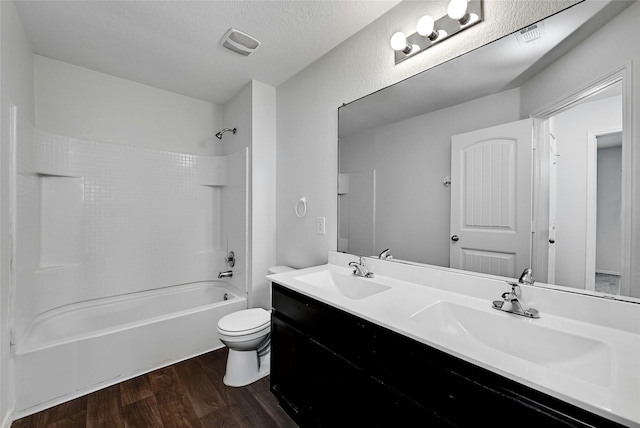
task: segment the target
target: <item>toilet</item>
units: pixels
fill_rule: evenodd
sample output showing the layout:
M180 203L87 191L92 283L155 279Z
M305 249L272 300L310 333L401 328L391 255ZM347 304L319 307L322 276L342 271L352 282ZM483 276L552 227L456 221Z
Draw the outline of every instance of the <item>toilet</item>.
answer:
M233 387L241 387L252 383L268 375L270 371L270 330L271 312L261 308L252 308L239 311L226 315L219 320L217 328L219 338L229 349L225 374L223 380L224 384ZM269 275L294 270L286 266L277 266L269 269Z

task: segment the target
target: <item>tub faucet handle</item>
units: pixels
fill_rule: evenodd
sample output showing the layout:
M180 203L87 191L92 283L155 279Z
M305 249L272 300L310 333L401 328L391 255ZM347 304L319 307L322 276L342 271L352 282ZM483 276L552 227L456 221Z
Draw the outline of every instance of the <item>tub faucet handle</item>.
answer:
M236 260L235 259L235 255L233 251L229 251L229 252L226 258L225 259L225 263L231 268L233 268L235 265Z

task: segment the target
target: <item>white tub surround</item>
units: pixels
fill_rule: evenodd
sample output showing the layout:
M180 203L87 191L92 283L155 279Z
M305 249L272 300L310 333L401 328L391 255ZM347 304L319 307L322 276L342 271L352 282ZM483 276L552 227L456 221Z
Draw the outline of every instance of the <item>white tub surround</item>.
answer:
M179 361L222 347L215 327L222 316L247 308L247 301L245 294L221 281L210 281L177 286L69 305L38 315L30 325L22 341L13 347L16 393L14 420L102 388Z
M268 276L271 281L421 342L525 385L627 426L640 427L640 303L624 302L556 290L549 288L523 285L521 302L540 311L540 319L531 319L492 309L492 300L501 300L501 294L511 289L506 282L496 277L483 277L453 270L388 262L366 257L366 266L375 274L372 279L355 278L347 264L359 258L346 254L329 252L329 264ZM345 285L337 283L346 278Z

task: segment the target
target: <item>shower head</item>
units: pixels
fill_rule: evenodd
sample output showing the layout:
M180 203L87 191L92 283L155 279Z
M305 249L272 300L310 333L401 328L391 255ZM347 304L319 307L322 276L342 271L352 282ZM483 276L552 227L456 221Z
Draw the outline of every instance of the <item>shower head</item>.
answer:
M237 130L237 128L232 128L234 129L228 128L224 128L224 129L214 135L219 139L222 139L223 134L228 131L233 132L231 133L236 134Z

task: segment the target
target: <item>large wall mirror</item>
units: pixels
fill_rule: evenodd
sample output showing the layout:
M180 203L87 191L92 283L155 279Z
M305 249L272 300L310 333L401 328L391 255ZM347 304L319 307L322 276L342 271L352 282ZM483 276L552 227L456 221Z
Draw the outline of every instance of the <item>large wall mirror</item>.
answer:
M629 1L593 1L587 0L501 39L339 108L338 251L375 257L388 248L396 261L414 262L517 279L524 268L532 267L537 282L632 300L640 296L640 279L632 278L631 225L639 217L631 212L632 183L632 150L640 150L631 132L633 70L640 60L640 3Z

